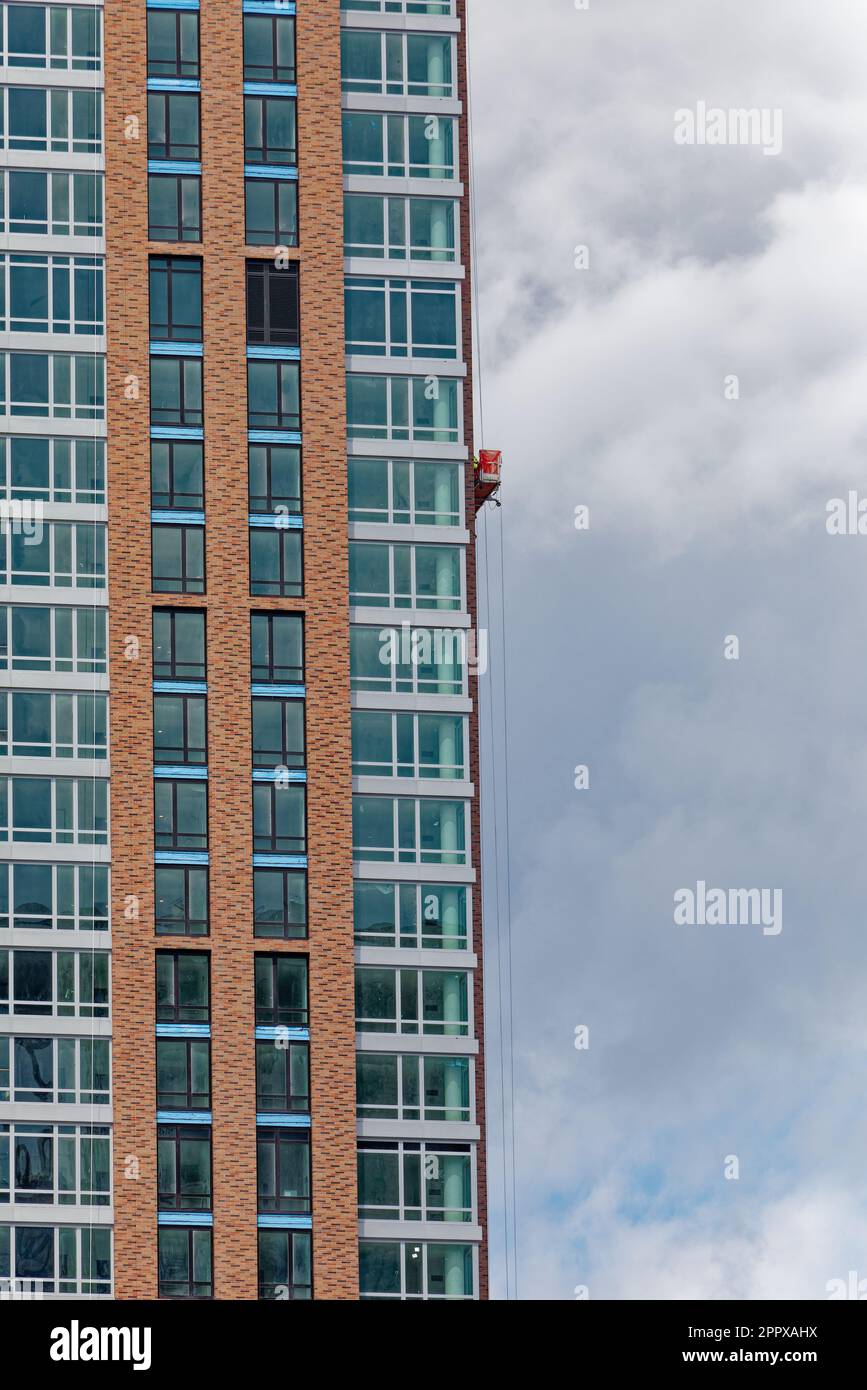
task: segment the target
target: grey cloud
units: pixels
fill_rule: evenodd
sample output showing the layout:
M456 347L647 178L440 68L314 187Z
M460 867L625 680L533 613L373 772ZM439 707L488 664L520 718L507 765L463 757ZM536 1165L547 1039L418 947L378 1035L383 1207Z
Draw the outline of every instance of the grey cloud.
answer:
M505 574L509 628L519 1212L522 1294L567 1300L578 1283L598 1297L826 1297L826 1281L866 1265L867 1207L861 1194L867 1132L861 1100L867 1055L864 826L867 810L867 538L830 538L824 528L826 499L867 484L867 304L863 73L867 33L859 6L596 3L584 14L553 0L522 6L473 0L475 132L487 443L505 448ZM670 113L701 97L727 105L781 105L787 115L784 153L777 162L754 150L676 150ZM727 886L782 887L786 925L777 939L748 927L675 927L671 895L700 878ZM497 934L488 892L490 1035L498 1031ZM492 1152L495 1254L500 1255L499 1152ZM500 1129L496 1051L490 1075L493 1135ZM591 244L591 271L572 269L572 246ZM591 532L574 532L575 504L591 505ZM591 791L572 789L575 764L591 765ZM590 1052L574 1051L573 1028L590 1025ZM741 661L723 660L723 638L740 636ZM724 400L723 376L738 373L741 400ZM723 1159L740 1155L740 1181L723 1180ZM487 515L491 546L502 518Z

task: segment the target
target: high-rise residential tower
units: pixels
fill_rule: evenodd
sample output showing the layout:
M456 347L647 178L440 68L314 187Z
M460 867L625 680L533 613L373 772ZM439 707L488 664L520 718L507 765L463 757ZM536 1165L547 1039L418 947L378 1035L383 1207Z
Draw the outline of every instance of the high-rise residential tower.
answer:
M46 1297L169 1299L469 1299L487 1297L474 556L475 513L485 492L473 470L465 0L133 0L50 5L1 3L2 83L2 492L0 669L0 1281L36 1282Z

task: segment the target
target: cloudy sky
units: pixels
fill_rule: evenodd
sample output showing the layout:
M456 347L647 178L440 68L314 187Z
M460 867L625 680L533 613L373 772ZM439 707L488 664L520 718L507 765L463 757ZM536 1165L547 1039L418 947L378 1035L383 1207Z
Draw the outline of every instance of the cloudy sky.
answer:
M585 1285L591 1298L826 1298L828 1281L867 1273L867 539L827 534L826 504L867 486L867 13L859 0L589 0L470 0L485 444L505 449L504 509L486 515L496 705L508 670L519 1297L569 1300ZM494 1292L504 1296L498 946L505 924L505 810L500 799L500 936L493 874L487 884ZM781 889L784 928L773 937L756 925L675 926L672 896L701 879L714 887ZM782 150L675 144L675 112L697 105L782 111ZM497 634L500 538L505 566L506 652ZM589 766L590 790L573 788L576 765ZM590 508L590 530L574 529L578 506ZM589 1027L589 1049L575 1050L576 1026ZM725 659L726 638L739 638L739 660ZM579 246L588 247L589 269L574 268Z

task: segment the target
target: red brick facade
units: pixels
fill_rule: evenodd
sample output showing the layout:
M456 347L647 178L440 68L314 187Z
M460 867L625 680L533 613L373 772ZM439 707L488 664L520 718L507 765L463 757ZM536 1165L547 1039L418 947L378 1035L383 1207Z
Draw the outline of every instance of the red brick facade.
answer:
M155 1298L157 1290L154 956L157 948L209 950L211 956L212 1015L214 1279L218 1299L256 1299L257 1267L253 951L301 950L310 960L314 1297L351 1300L358 1295L355 1147L347 529L342 268L339 0L298 5L300 258L305 600L251 600L248 567L244 261L267 253L244 245L242 6L238 0L206 0L201 9L203 242L176 246L147 241L146 9L127 0L106 0L106 113L109 364L109 556L112 792L115 1183L115 1279L118 1298ZM203 256L207 595L169 597L150 592L147 254L155 252ZM303 943L253 941L249 615L253 610L304 612L306 631L310 938ZM158 606L205 608L208 628L210 937L191 940L154 937L151 646L151 610Z

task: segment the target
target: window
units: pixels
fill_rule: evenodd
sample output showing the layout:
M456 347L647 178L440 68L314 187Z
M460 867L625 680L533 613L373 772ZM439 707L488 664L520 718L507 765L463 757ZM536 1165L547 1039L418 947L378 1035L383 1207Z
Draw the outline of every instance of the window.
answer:
M369 194L346 194L344 198L345 256L383 259L452 262L457 261L456 224L456 204L452 199L391 197Z
M374 1141L358 1143L358 1176L359 1220L443 1221L470 1223L473 1218L472 1185L472 1156L469 1146L452 1144Z
M442 1056L396 1055L370 1052L356 1054L358 1119L421 1120L454 1123L468 1122L471 1118L470 1101L470 1059L466 1057Z
M199 441L167 440L152 440L151 445L151 504L154 509L185 509L202 510L204 506L204 483L203 444Z
M277 528L250 528L250 559L251 593L255 595L288 596L300 596L303 591L302 531Z
M255 961L256 1026L306 1026L308 1022L308 964L305 956L282 954L274 956L256 955Z
M197 1125L159 1125L157 1131L158 1205L160 1211L189 1210L209 1211L211 1207L211 1135L209 1126Z
M177 160L198 161L201 155L200 138L199 98L197 93L177 92L152 92L148 92L148 158L158 160Z
M304 661L303 652L304 642L303 617L291 614L275 614L253 613L251 617L251 680L257 683L280 683L301 682L304 678Z
M281 515L300 513L302 508L301 493L301 448L296 445L260 445L250 444L249 449L249 504L251 512Z
M194 79L199 77L199 16L197 12L168 10L149 10L147 16L148 77L186 78Z
M189 257L151 257L149 263L150 305L150 340L202 342L202 261Z
M148 178L149 239L154 241L197 242L201 241L201 178L196 175L150 174Z
M13 499L17 498L66 503L105 504L105 440L89 439L48 438L28 435L0 439L0 490Z
M269 361L249 361L248 366L248 429L281 429L296 430L300 428L300 393L299 364L295 362Z
M350 603L370 607L384 607L455 611L463 607L461 549L455 546L416 546L354 541L349 543Z
M257 82L270 81L293 84L296 80L295 51L295 16L256 16L244 14L244 80Z
M451 16L455 15L454 0L341 0L341 8L348 11L360 11L382 13L405 13L411 15L430 15Z
M303 939L307 934L307 891L306 872L302 870L254 868L253 873L254 901L254 936L258 938Z
M312 1268L311 1237L309 1232L285 1230L259 1230L258 1236L259 1300L295 1300L312 1298Z
M62 951L17 949L10 951L0 950L0 1013L24 1016L49 1016L59 1018L107 1018L109 1014L109 953L100 951Z
M419 460L390 460L353 456L349 460L349 495L350 521L396 525L460 526L462 520L461 495L464 478L464 465L452 462L426 462Z
M296 113L296 98L281 96L257 96L247 95L244 100L245 122L245 163L250 164L272 164L294 166L297 160Z
M12 926L17 929L100 932L109 929L109 871L107 866L16 862L0 865L0 930Z
M446 34L421 34L413 32L383 32L371 29L343 28L341 32L342 89L348 93L371 93L402 97L452 98L456 95L453 81L452 38Z
M159 1111L209 1111L211 1102L210 1079L210 1041L203 1039L173 1038L159 1037L156 1041L157 1107Z
M156 610L153 616L153 679L172 680L204 680L206 675L205 632L205 613L187 610Z
M0 227L10 234L45 236L103 236L103 175L98 174L21 170L10 170L0 173L0 194L5 189L5 198L0 197Z
M417 356L455 360L458 356L458 331L457 286L453 282L347 277L345 281L346 347L349 353L396 357Z
M459 443L459 393L457 380L450 378L414 378L353 374L347 374L347 423L349 438L446 443Z
M353 775L373 777L409 777L425 779L464 779L466 766L467 725L463 716L455 715L396 713L371 710L353 710L352 715Z
M0 1124L0 1204L109 1206L111 1197L110 1129L106 1126L21 1123L12 1125Z
M105 360L101 355L24 352L0 353L0 412L13 416L62 420L105 420Z
M0 532L0 581L17 586L98 589L105 589L105 528L103 524L54 522L41 524L41 538L27 530L13 531L8 537Z
M98 608L79 609L54 607L0 606L0 669L54 672L103 673L107 670L106 611Z
M152 586L154 591L178 593L205 593L204 556L204 528L200 526L157 525L152 525Z
M460 865L467 862L465 802L457 801L359 796L353 797L353 854L356 859L384 862Z
M106 779L14 777L0 779L0 841L8 841L10 837L10 821L9 810L11 805L11 841L35 844L104 845L108 844L108 788Z
M208 848L207 783L165 779L160 778L155 781L155 848L161 849L202 851Z
M84 87L71 90L57 87L7 87L0 92L6 118L0 129L0 146L15 151L102 155L102 92Z
M359 1246L360 1296L362 1301L387 1298L401 1300L472 1299L474 1295L473 1247L468 1244L398 1242L360 1240Z
M105 333L103 259L90 256L63 256L10 253L0 255L0 328L12 332L91 336Z
M102 1039L48 1038L29 1035L21 1038L0 1036L0 1100L29 1104L107 1105L110 1101L110 1042Z
M154 760L156 764L171 764L204 765L207 761L206 717L206 696L157 694L154 697Z
M271 1129L259 1127L257 1134L258 1212L268 1214L290 1214L309 1215L312 1209L309 1135L280 1128Z
M296 1042L281 1038L269 1040L256 1040L257 1112L270 1114L308 1113L310 1108L309 1063L309 1045L305 1042Z
M107 697L102 695L54 693L47 691L0 692L0 756L75 758L97 759L107 757Z
M175 953L158 952L156 958L156 997L157 1021L177 1023L197 1022L206 1023L210 1021L210 992L209 955L184 951Z
M101 67L101 30L100 11L92 7L42 6L3 4L5 21L2 61L11 67L48 68L55 70L96 71Z
M253 783L253 821L254 853L306 854L306 790L303 785L293 784L278 786L272 783Z
M209 1298L213 1297L212 1251L212 1232L209 1228L163 1226L158 1228L158 1249L159 1293L161 1297L192 1299Z
M157 935L204 936L208 934L208 872L206 868L157 866L155 870L155 926Z
M156 425L201 428L203 424L203 365L201 359L194 358L154 356L150 362L151 408L151 424Z
M303 767L305 763L305 718L304 701L271 697L252 697L252 742L254 767Z
M393 948L464 950L468 948L467 888L461 885L403 884L354 880L354 930L357 944Z
M345 175L377 176L421 179L452 180L458 177L456 154L458 146L454 121L450 118L419 115L390 115L360 111L343 111L343 169Z
M462 1037L469 1037L468 992L468 977L465 971L449 971L359 967L355 975L356 1029L363 1032Z
M246 178L245 183L246 221L246 240L249 245L273 245L298 246L298 199L297 184L294 180L276 179Z
M466 688L467 640L470 634L462 629L424 629L402 624L400 629L357 626L353 624L350 630L350 661L352 690L441 695L463 695Z
M66 1297L110 1296L112 1290L111 1275L111 1229L104 1227L40 1226L28 1224L0 1226L0 1279L12 1278L21 1281L40 1281L42 1293L57 1293Z
M278 268L270 261L247 261L246 268L247 323L247 342L254 345L298 346L300 342L299 317L299 268L297 261L284 268Z

